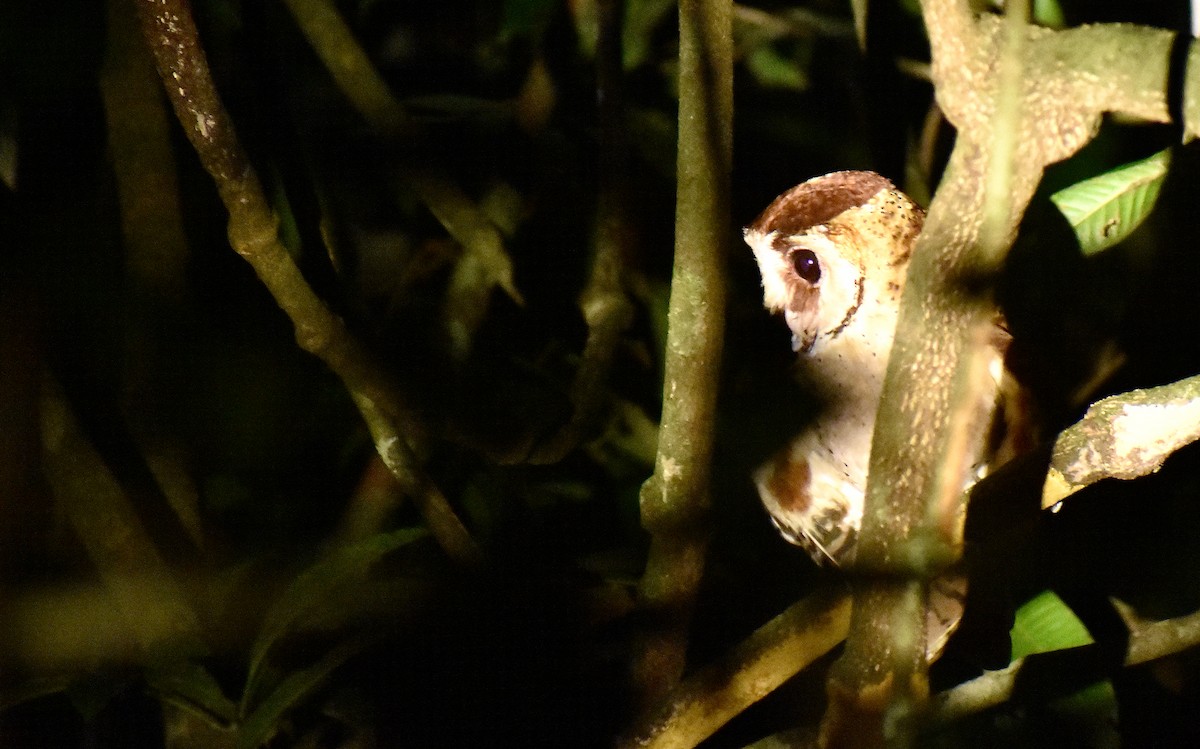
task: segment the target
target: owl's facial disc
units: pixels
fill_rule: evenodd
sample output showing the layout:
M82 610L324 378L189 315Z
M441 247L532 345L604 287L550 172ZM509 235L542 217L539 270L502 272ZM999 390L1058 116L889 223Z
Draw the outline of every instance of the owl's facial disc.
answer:
M886 179L872 172L846 171L816 177L780 195L745 230L745 240L753 250L763 281L765 307L775 312L782 312L793 335L793 348L802 353L817 353L844 333L870 347L879 335L890 336L892 330L877 331L892 325L912 246L923 220L923 213ZM863 314L857 315L866 295L871 297Z
M774 231L763 233L753 227L746 230L745 239L754 252L763 280L765 306L773 312L782 312L792 334L793 349L804 354L838 334L861 301L863 270L836 250L827 226L817 226L797 235L783 236Z

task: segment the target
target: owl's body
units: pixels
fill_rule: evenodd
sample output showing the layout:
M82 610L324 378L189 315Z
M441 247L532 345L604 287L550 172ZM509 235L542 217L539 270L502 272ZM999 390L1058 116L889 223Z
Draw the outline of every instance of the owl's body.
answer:
M809 180L778 197L744 232L762 275L765 307L783 314L793 336L793 348L800 354L802 377L821 402L821 410L802 432L755 473L759 495L774 524L787 540L806 549L816 562L847 566L853 561L862 520L872 437L910 256L925 213L883 177L871 172L838 172ZM926 637L927 655L936 658L961 619L966 580L961 574L948 574L931 581ZM1007 335L997 327L987 383L980 383L977 415L987 422L995 405ZM963 493L981 475L987 459L981 453L968 475L962 477Z
M809 180L777 198L744 232L762 274L765 307L783 314L793 334L793 348L801 354L804 379L823 404L818 417L782 451L755 473L761 500L784 537L808 550L814 559L842 564L851 560L861 520L872 432L899 310L909 256L925 214L882 176L868 172L839 172Z

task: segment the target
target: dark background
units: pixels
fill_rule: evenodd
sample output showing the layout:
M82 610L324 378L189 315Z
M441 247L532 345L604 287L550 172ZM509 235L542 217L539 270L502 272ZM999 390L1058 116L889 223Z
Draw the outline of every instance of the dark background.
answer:
M587 331L576 304L588 272L601 162L588 0L485 0L340 2L339 7L397 95L425 125L420 143L381 143L352 112L279 3L196 0L193 5L222 96L286 227L285 240L312 283L395 376L431 430L427 469L489 552L489 569L475 576L455 571L429 543L408 548L381 573L422 591L413 604L286 644L277 666L285 673L361 627L387 633L281 724L280 747L303 736L323 747L369 732L383 746L606 746L625 725L630 586L640 573L646 538L638 526L637 490L652 468L644 446L609 428L551 466L498 461L511 441L553 432L569 415L568 386ZM294 345L290 324L225 239L225 211L177 125L171 134L188 254L172 272L175 295L152 294L129 274L98 78L106 47L104 4L64 1L0 6L0 124L5 174L0 210L0 592L19 593L94 579L85 548L58 516L41 468L38 404L45 373L61 383L88 436L132 499L166 560L192 575L238 581L207 664L231 696L240 694L248 645L271 598L327 545L374 459L370 439L336 378ZM754 466L793 432L808 407L792 378L788 330L762 310L756 268L737 231L781 191L813 175L848 168L875 168L926 202L953 135L943 123L922 160L916 157L933 95L930 84L897 68L896 59L928 60L920 19L899 4L873 2L870 55L859 54L844 2L760 3L737 14L733 218L710 556L694 623L692 663L711 661L826 576L770 529L747 477ZM1038 196L1000 289L1048 435L1079 416L1068 396L1104 352L1122 351L1125 363L1096 395L1177 380L1199 372L1196 149L1179 147L1156 214L1127 243L1084 260ZM1120 640L1103 602L1114 594L1153 617L1178 616L1200 607L1197 450L1185 448L1152 478L1089 490L1052 518L999 512L974 533L1003 535L1010 516L1022 531L1011 569L993 581L995 624L952 650L940 687L975 674L1006 648L1007 617L1022 598L1052 585L1101 638ZM626 280L637 313L614 357L610 399L657 419L661 400L661 352L673 234L676 22L672 9L631 4L624 83L629 241ZM421 204L392 190L394 160L420 157L479 200L501 188L517 205L508 244L524 306L495 293L465 360L449 351L441 301L457 249ZM3 746L159 746L164 719L134 665L98 654L64 692L7 706L0 717ZM1119 736L1130 746L1192 746L1197 740L1195 658L1187 653L1118 675ZM1177 128L1108 123L1093 145L1047 175L1045 193L1179 142ZM730 725L705 746L738 746L821 714L820 663ZM1090 745L1091 731L1063 730L1063 716L1041 706L992 714L962 730L972 745ZM175 450L195 489L205 543L198 549L163 502L144 460L146 434ZM1184 3L1064 2L1066 22L1126 21L1185 30ZM548 115L529 125L521 93L535 64L549 73ZM32 677L18 646L4 648L0 676L11 691ZM384 529L420 524L412 505L399 501Z

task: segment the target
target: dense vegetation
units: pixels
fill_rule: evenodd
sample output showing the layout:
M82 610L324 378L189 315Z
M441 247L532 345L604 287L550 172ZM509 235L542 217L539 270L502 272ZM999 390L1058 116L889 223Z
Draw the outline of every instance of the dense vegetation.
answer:
M806 595L814 611L843 584L779 538L763 514L748 475L815 407L793 381L787 328L762 310L758 274L738 230L778 193L809 176L851 167L880 171L928 206L955 137L933 102L928 42L918 3L872 3L862 52L851 7L831 0L732 7L732 162L721 163L721 121L713 124L714 210L697 214L676 110L693 86L675 4L661 0L450 0L446 2L192 0L204 58L235 133L197 104L202 78L182 80L168 100L131 0L65 1L0 6L0 746L606 746L642 735L682 673L710 677L691 694L722 695L723 682L703 666L748 667L738 643ZM968 553L982 549L965 630L929 675L935 694L1039 650L1063 656L1019 678L1016 698L929 729L946 746L1191 746L1200 741L1195 637L1126 669L1133 611L1147 621L1185 617L1200 607L1200 453L1185 446L1151 476L1086 487L1049 514L1037 506L1051 444L1098 397L1180 381L1200 371L1198 154L1180 143L1185 43L1176 43L1168 103L1175 125L1109 118L1086 148L1046 173L994 290L1006 311L1042 441L968 518ZM669 295L694 279L676 266L678 221L711 237L721 289L698 297L717 311L720 363L693 373L716 388L715 416L682 424L683 441L715 435L693 509L654 515L642 486L655 471L667 360ZM774 734L810 742L822 714L833 651L733 718L704 746L740 747ZM1035 20L1051 29L1115 20L1183 31L1185 3L1035 2ZM1102 248L1079 213L1060 212L1051 194L1100 174L1117 174L1102 210L1121 210L1121 243ZM655 573L655 543L696 551L690 565ZM678 658L654 659L673 636ZM1147 158L1141 172L1113 171Z

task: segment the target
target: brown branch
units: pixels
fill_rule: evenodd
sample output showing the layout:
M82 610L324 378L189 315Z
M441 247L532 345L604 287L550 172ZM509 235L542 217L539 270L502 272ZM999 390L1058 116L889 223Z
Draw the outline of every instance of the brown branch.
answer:
M988 672L977 678L959 685L936 696L932 701L931 720L938 722L949 722L1002 704L1014 697L1014 689L1023 671L1038 659L1053 657L1055 653L1045 653L1018 659L1004 669ZM1120 613L1129 629L1129 639L1123 664L1128 667L1141 664L1200 646L1200 612L1162 621L1147 621L1137 618L1128 607L1116 601ZM1087 685L1071 684L1074 689Z
M985 364L993 309L990 299L970 289L990 279L1014 236L1019 220L1047 165L1072 154L1092 137L1104 112L1118 111L1157 121L1167 120L1166 91L1172 33L1122 25L1088 27L1060 32L1025 25L1021 42L1019 116L1015 124L1004 124L997 105L1003 60L1003 23L992 15L976 19L965 0L924 0L922 7L931 43L933 76L939 105L959 133L951 159L914 252L873 439L865 513L858 553L859 567L872 575L856 593L856 605L845 654L830 672L830 707L822 730L828 746L872 746L882 739L884 727L920 711L925 685L922 638L906 636L919 624L920 581L938 573L960 554L963 488L988 421L990 406ZM1010 163L1006 207L983 234L987 211L986 186L995 162ZM995 152L996 128L1013 126L1012 159L1003 159ZM912 733L892 732L897 745L906 745ZM1196 132L1196 121L1189 120L1185 131Z
M170 137L170 119L158 91L160 84L131 8L124 0L109 0L106 60L99 79L105 110L109 150L113 164L120 209L123 240L128 273L135 287L155 300L183 298L188 248L179 209L180 201Z
M643 486L640 496L642 524L651 534L649 558L639 589L645 626L633 658L634 686L643 709L658 702L679 679L685 662L688 626L707 547L710 466L724 322L724 264L730 227L729 183L732 142L732 82L731 3L727 0L686 0L680 4L679 138L674 269L668 315L669 326L664 373L663 415L654 475Z
M657 712L641 723L617 746L628 749L686 749L697 745L746 708L764 697L841 642L849 627L850 597L846 592L826 590L795 604L756 631L717 662L706 666L690 676L668 695Z
M1059 434L1055 443L1042 497L1042 508L1051 507L1076 491L1106 478L1129 480L1156 472L1173 452L1200 438L1200 375L1159 387L1136 390L1105 398L1091 405L1082 419Z
M389 379L308 284L277 237L277 223L256 174L238 140L234 127L217 94L188 4L185 0L136 0L144 34L173 107L205 170L212 176L229 215L228 233L232 247L248 262L294 325L299 346L320 358L340 377L371 429L378 450L403 486L423 501L424 518L447 554L462 564L477 564L482 554L445 500L422 473L410 443L421 438L419 423L400 400Z

